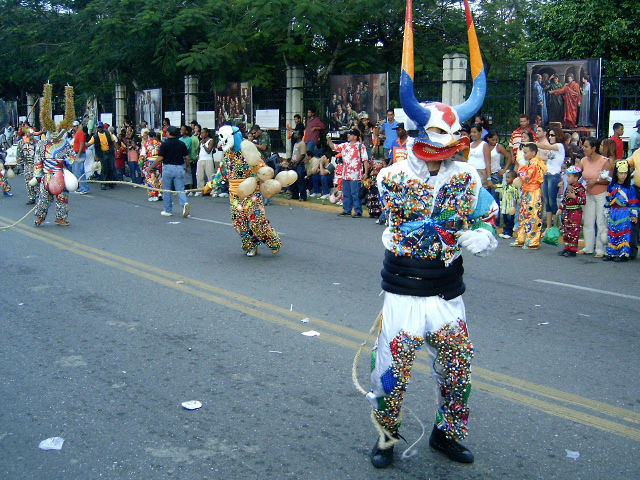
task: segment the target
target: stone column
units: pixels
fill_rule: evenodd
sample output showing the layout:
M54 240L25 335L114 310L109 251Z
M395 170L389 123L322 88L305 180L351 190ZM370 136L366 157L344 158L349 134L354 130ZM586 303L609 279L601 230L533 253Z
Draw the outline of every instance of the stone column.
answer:
M288 67L287 70L286 101L286 123L290 124L293 127L295 123L294 118L295 114L303 115L303 99L304 71L302 67ZM291 142L287 140L286 145L286 151L288 158L291 154Z
M443 75L442 98L442 102L451 105L457 105L464 102L464 98L466 93L466 82L468 58L465 54L455 53L457 54L445 54L443 57Z
M115 84L115 125L120 129L124 124L124 119L127 114L127 101L126 86L121 84Z
M197 76L193 75L185 75L185 123L188 124L192 121L197 119L198 103L198 86L199 80Z
M34 104L36 100L37 96L33 94L28 94L26 95L27 99L27 120L32 127L35 127L35 118L36 120L35 112L35 108L33 108Z

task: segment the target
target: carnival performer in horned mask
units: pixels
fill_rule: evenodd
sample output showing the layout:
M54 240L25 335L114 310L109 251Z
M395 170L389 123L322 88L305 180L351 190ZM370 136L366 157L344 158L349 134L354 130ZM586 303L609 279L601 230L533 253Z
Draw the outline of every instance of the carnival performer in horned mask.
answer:
M465 290L461 252L463 247L473 254L483 257L498 246L492 222L499 210L489 192L483 188L477 171L468 164L452 160L456 153L468 148L470 139L460 136L461 124L481 108L486 91L486 78L468 2L465 0L474 90L467 101L454 107L438 102L419 102L415 97L413 85L413 3L408 0L407 5L400 87L402 108L418 127L419 137L407 140L408 158L381 170L377 179L383 211L389 221L381 239L386 249L382 273L382 284L385 294L377 341L373 352L371 387L366 396L373 407L372 417L379 434L371 456L372 464L379 469L392 464L394 443L400 438L398 430L402 404L417 351L424 346L429 354L437 387L437 401L435 421L429 444L456 462L473 463L473 454L459 442L467 435L468 401L471 390L470 369L473 347L469 337L462 294Z
M256 256L259 243L265 243L274 254L278 253L282 243L277 233L266 217L263 198L269 198L279 192L282 188L290 185L298 179L295 172L280 172L274 180L274 169L265 165L254 143L244 139L238 127L225 125L218 130L219 146L224 153L224 159L217 173L205 188L205 194L213 189L220 189L223 183L229 182L230 204L232 224L242 239L242 249L248 257Z
M65 114L61 123L56 125L51 116L52 85L48 83L44 85L43 101L41 105L40 119L42 128L46 131L46 137L37 144L34 167L34 177L29 184L35 185L38 181L40 185L35 212L35 226L40 226L46 217L51 202L55 199L56 211L56 223L63 226L68 226L68 210L69 191L74 191L78 185L77 178L64 166L69 166L76 159L76 155L67 133L71 127L75 115L73 99L73 87L65 86Z

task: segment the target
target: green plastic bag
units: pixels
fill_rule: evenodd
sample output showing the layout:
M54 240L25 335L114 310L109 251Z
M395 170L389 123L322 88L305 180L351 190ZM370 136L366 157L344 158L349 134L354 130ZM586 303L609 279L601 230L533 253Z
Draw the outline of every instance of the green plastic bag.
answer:
M554 226L547 230L543 239L543 242L548 244L551 245L557 246L559 243L560 234L560 230L558 227Z

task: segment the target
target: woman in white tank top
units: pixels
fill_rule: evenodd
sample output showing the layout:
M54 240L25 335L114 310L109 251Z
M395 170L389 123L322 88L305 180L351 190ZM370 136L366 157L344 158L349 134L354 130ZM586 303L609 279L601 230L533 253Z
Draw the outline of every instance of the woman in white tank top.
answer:
M215 149L215 144L213 140L210 136L209 129L203 127L201 135L201 140L196 172L197 186L198 190L204 188L205 183L210 180L215 173L215 168L213 156ZM202 195L197 191L196 196Z
M490 148L488 144L482 140L482 126L475 124L471 128L470 136L471 138L470 153L467 161L472 167L476 168L481 178L483 185L485 184L491 173L491 169Z

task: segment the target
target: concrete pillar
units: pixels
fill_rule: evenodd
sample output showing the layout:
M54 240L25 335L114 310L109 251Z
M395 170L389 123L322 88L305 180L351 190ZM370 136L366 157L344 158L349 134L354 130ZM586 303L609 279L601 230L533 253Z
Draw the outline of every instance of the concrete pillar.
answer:
M465 101L468 58L466 54L457 53L452 55L451 62L451 79L452 81L450 105L457 105L462 103Z
M443 57L443 75L442 98L442 102L451 105L457 105L464 102L464 98L466 93L466 85L468 57L463 54L458 53L454 54L445 54Z
M199 80L197 76L193 75L186 75L185 77L185 123L188 124L192 121L197 119L198 103L198 86Z
M302 67L287 67L286 104L286 113L285 118L287 123L293 127L295 125L294 116L296 114L303 116L303 99L304 71ZM288 158L291 154L291 141L286 141L286 150Z
M452 78L451 65L451 54L446 54L443 56L442 73L442 102L446 104L451 104L451 82Z
M35 120L36 118L35 111L37 109L33 108L33 107L36 100L37 96L33 94L27 94L27 120L31 126L35 126Z
M115 125L120 128L124 125L124 119L127 114L127 105L126 86L121 84L116 84L115 89Z

